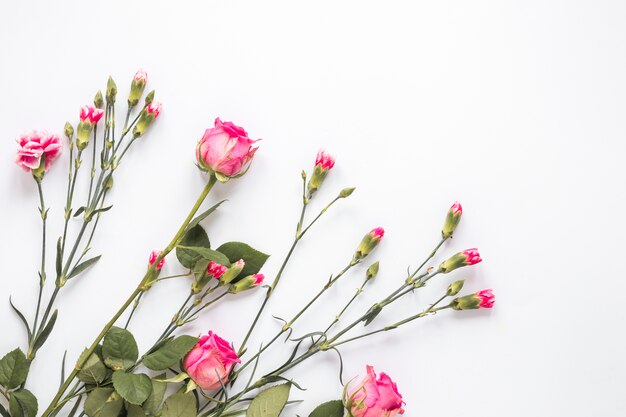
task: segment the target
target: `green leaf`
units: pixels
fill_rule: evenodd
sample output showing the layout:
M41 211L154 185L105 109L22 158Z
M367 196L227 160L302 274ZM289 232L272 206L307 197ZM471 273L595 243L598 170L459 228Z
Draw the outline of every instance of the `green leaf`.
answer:
M131 404L126 404L125 407L127 412L126 417L146 417L146 415L141 407L137 405Z
M25 317L20 311L12 302L11 297L9 299L12 308L18 316L24 325L27 331L29 341L31 339L32 335L32 333L29 325Z
M199 215L190 222L186 229L186 231L190 230L196 226L203 220L210 215L223 203L228 200L222 200Z
M245 266L239 277L244 277L258 273L261 269L269 257L270 256L257 250L242 242L227 242L220 246L217 250L222 253L233 263L243 258Z
M177 393L166 399L162 410L161 411L161 417L196 417L197 413L195 397L191 393L185 394L181 393Z
M63 239L61 235L57 241L57 249L55 266L56 268L56 272L57 276L61 276L62 272L62 245Z
M190 251L196 253L200 257L226 266L230 266L230 262L228 257L218 251L209 248L189 246L179 246L176 248L182 248ZM195 264L189 268L193 268Z
M11 416L7 409L1 404L0 405L0 415L3 417L11 417Z
M341 400L334 400L323 403L317 407L313 410L309 417L343 417L345 410L343 404Z
M129 403L137 405L141 405L149 396L152 390L152 384L150 378L144 374L133 374L122 371L117 371L113 373L112 380L115 390Z
M106 378L107 372L106 368L104 364L100 358L96 353L92 353L87 360L82 366L77 376L79 380L88 384L98 384Z
M124 329L117 327L112 327L104 338L102 349L102 354L106 365L114 370L124 370L134 365L138 358L138 348L134 338L130 332Z
M8 389L12 389L17 387L25 381L29 370L29 366L26 357L22 351L18 348L6 354L0 361L0 385L1 385Z
M187 230L179 243L180 246L185 246L206 248L210 248L210 242L205 230L199 225L196 226ZM176 255L180 263L187 268L191 269L201 257L201 255L194 251L178 247L176 249Z
M88 394L87 399L84 405L84 412L90 417L118 417L124 403L120 395L111 388L96 388Z
M146 367L152 370L164 370L174 365L178 362L195 346L199 339L188 335L183 335L169 341L157 350L144 358L143 363Z
M40 348L41 348L49 336L52 331L57 319L58 311L56 308L46 325L41 331L37 337L35 341L33 349L36 352Z
M246 413L246 417L277 417L280 415L288 400L291 384L287 383L268 388L260 393L252 400Z
M29 391L25 389L20 389L10 393L9 408L12 417L36 417L38 409L38 402L36 397Z
M166 373L158 375L151 381L152 385L152 391L150 395L143 405L143 408L146 414L151 415L155 415L162 403L167 385L167 383L157 380L166 378Z
M67 279L70 279L78 275L85 270L91 266L98 262L102 255L97 256L89 259L79 264L75 267L73 269L68 276Z

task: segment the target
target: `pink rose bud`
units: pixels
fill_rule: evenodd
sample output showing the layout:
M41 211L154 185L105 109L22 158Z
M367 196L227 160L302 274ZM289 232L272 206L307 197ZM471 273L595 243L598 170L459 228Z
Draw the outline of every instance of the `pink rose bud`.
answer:
M77 139L76 143L79 150L81 151L85 149L89 142L91 134L95 125L97 124L104 114L104 110L103 110L91 105L86 105L80 108L80 120L77 127Z
M142 136L150 126L155 119L159 116L162 110L162 103L153 101L142 109L136 124L133 130L133 134L135 138Z
M251 146L258 140L253 140L249 138L247 132L242 128L230 122L223 122L217 117L214 123L214 128L207 129L198 143L196 150L197 163L199 168L207 172L214 173L220 181L225 182L230 178L242 176L246 171L258 148Z
M217 263L212 261L210 261L207 268L207 273L216 279L220 279L228 269L226 266Z
M458 310L476 309L483 308L492 308L495 302L495 297L492 292L492 289L486 289L473 294L462 297L454 299L450 304L453 309Z
M404 413L402 395L399 393L396 385L387 374L382 372L377 380L373 367L368 365L367 368L367 375L362 382L349 391L346 386L343 402L351 417L392 417Z
M244 269L245 263L243 259L241 259L238 261L229 268L223 274L219 279L221 285L226 285L233 281L234 279L238 277L242 270Z
M456 254L451 257L442 263L439 267L439 272L444 273L448 273L460 267L474 265L482 261L478 251L476 248L472 248Z
M263 274L255 274L246 277L232 284L229 289L229 293L236 294L260 286L263 282L265 278Z
M38 182L42 180L44 175L61 153L61 142L58 135L43 131L32 130L24 133L16 140L19 146L16 158L16 163L26 171L30 171Z
M355 259L362 259L366 257L380 242L384 236L384 229L381 227L377 227L364 236L355 254Z
M446 217L442 231L442 238L446 239L452 237L455 230L461 219L462 213L462 207L459 202L455 202L450 208L447 213Z
M335 162L335 158L324 150L322 149L318 151L318 153L315 162L313 173L309 181L308 186L309 198L320 188L326 177L328 173L334 166Z
M204 390L208 391L212 391L217 389L228 382L229 375L234 365L241 362L234 349L230 346L228 342L218 336L211 331L207 335L203 336L196 345L186 356L183 361L183 369L198 386Z
M150 255L149 260L149 265L154 265L161 252L153 250ZM161 270L165 263L165 259L163 257L158 263L155 268L157 271Z
M147 73L144 69L139 69L134 76L131 85L130 93L128 99L128 104L131 108L137 105L147 83L148 78Z

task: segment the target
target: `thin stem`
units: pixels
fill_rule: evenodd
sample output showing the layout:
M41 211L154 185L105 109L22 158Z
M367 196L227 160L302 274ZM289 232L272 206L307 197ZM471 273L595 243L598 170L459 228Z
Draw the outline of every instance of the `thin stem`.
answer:
M131 321L136 310L137 309L142 298L144 293L140 293L134 303L126 323L124 327L124 329L127 329Z
M37 185L40 202L40 208L39 208L42 220L42 241L41 262L41 266L39 274L40 279L39 282L39 288L36 312L33 322L33 335L36 334L37 325L41 304L42 295L46 277L45 273L46 239L46 221L47 215L41 183L40 181L36 181ZM34 341L29 340L29 345Z
M93 135L92 158L92 162L90 176L90 182L88 196L88 203L91 199L94 180L96 169L96 157L97 135L97 123L93 129Z

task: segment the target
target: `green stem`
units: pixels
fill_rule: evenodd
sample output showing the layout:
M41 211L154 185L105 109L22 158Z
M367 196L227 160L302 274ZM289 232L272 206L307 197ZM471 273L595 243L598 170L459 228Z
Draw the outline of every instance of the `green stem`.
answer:
M40 181L36 181L37 185L40 202L40 208L39 208L42 220L42 241L41 262L41 266L39 274L40 278L39 283L39 288L36 312L33 322L33 328L32 335L36 334L37 325L41 304L42 294L46 276L45 277L46 235L46 210L42 188ZM33 340L29 340L29 347L33 342Z
M96 169L96 157L97 135L97 123L93 129L93 135L92 158L92 162L90 176L90 182L88 196L88 203L91 199L94 180Z

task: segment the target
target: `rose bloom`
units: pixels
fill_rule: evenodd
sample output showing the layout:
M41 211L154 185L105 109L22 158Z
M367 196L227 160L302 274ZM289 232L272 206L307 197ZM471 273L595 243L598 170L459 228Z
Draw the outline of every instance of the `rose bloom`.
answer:
M192 350L185 357L183 363L183 367L185 371L196 384L204 390L211 391L219 388L228 381L228 377L234 365L241 362L239 358L228 342L218 336L211 331L207 335L203 336Z
M16 159L16 163L26 171L34 170L40 167L42 157L45 156L45 164L44 168L46 172L48 171L54 161L57 159L61 152L61 144L59 136L45 131L32 130L28 132L23 133L17 140L19 147Z
M402 397L398 391L396 385L387 374L381 372L380 376L376 380L376 374L372 366L367 365L367 375L360 384L355 387L344 397L344 404L348 410L351 417L391 417L404 413Z
M233 177L242 173L252 159L255 153L258 148L252 146L256 141L249 138L247 132L242 128L233 124L232 122L223 122L217 117L213 128L207 129L197 145L196 155L198 164L203 170L216 172L227 177Z

